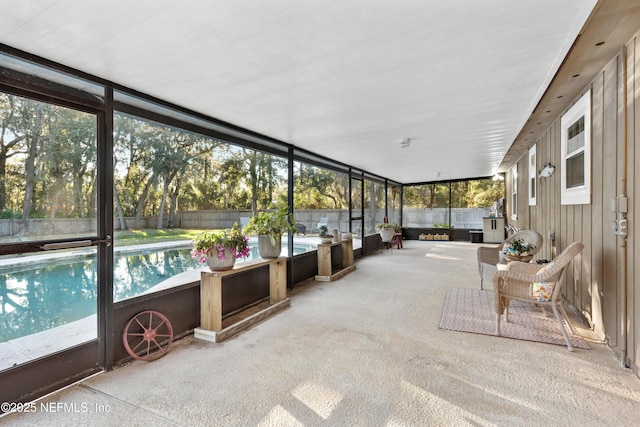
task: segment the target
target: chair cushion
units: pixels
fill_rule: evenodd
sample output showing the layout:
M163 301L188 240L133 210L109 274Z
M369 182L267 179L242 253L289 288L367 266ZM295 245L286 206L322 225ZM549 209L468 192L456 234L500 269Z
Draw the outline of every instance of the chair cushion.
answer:
M554 280L549 282L536 282L532 283L532 298L537 301L551 301L554 289L555 289L556 283Z
M556 281L544 281L542 282L536 282L532 283L532 298L537 301L551 301L552 296L556 285ZM553 261L544 266L538 271L537 275L543 274L553 266Z

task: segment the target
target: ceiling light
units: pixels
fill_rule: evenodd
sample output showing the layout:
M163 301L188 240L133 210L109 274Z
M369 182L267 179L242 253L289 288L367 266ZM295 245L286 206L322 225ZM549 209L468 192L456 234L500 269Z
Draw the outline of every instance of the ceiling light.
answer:
M410 146L411 142L411 138L405 138L401 140L400 143L399 142L401 148L406 148Z

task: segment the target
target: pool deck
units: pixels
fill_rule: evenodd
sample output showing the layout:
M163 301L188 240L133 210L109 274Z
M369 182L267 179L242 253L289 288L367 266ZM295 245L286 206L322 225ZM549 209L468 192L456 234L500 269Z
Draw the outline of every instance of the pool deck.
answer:
M46 330L0 343L0 370L6 369L88 341L97 337L97 319L96 314L88 317ZM83 248L34 254L5 259L0 259L0 267L29 264L51 260L91 255L96 253L95 247ZM199 282L201 271L208 271L207 267L186 271L173 276L145 291L141 295L147 294L194 282ZM171 248L188 248L192 244L190 240L181 240L148 244L114 247L114 253L149 251ZM319 243L318 237L304 237L296 236L293 243L311 245Z
M573 323L592 348L568 352L564 346L439 329L438 325L448 288L459 287L479 289L476 253L478 245L464 242L433 242L406 241L403 249L379 252L357 260L357 270L335 282L310 282L289 292L292 307L219 345L188 336L174 343L167 355L152 362L135 361L90 378L36 401L35 412L14 413L0 419L4 426L60 425L69 426L99 425L210 426L303 425L308 426L341 425L380 426L386 425L501 426L531 425L636 426L640 417L640 380L631 370L622 368L610 349L593 337L590 330L580 323Z
M6 369L59 351L63 349L78 345L93 339L97 338L97 315L92 315L66 324L39 332L0 343L0 370Z

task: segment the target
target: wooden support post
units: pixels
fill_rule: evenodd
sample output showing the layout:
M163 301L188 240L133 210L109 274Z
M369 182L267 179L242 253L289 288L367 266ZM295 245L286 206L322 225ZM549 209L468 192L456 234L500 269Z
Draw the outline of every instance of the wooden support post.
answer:
M317 248L318 266L318 276L331 276L332 272L332 267L331 248L337 244L318 244Z
M200 292L201 300L201 328L212 331L220 331L222 327L222 277L219 273L211 272L203 272L201 275L201 288Z
M285 299L286 297L287 274L286 269L286 258L279 258L277 261L270 264L270 304L275 304Z
M352 239L342 241L342 267L345 268L350 266L354 264L353 249Z

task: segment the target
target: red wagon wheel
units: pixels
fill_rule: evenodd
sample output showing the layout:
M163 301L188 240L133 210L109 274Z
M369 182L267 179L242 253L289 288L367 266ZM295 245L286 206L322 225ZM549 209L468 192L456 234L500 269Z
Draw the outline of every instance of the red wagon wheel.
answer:
M168 352L173 338L173 330L170 322L164 315L156 311L150 310L142 312L131 318L124 328L123 337L123 343L128 353L134 358L139 360L150 361L160 358Z

